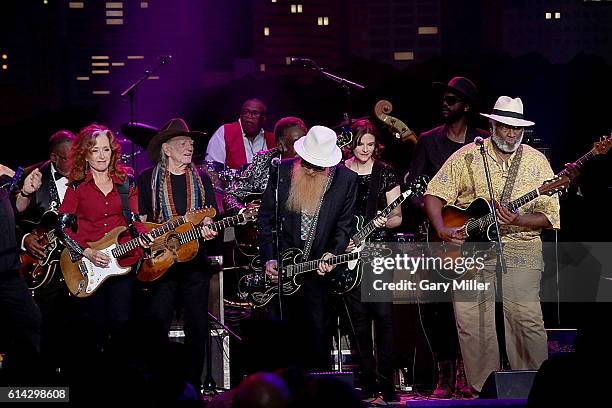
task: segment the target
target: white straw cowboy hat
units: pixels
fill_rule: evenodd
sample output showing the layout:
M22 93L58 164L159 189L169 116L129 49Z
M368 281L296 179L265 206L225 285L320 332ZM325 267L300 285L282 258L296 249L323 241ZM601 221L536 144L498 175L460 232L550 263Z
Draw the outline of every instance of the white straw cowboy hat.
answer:
M299 156L307 162L316 166L325 167L331 167L336 165L341 161L342 155L340 148L337 145L337 138L336 134L332 129L322 126L312 126L306 135L297 140L294 144L294 149Z
M534 125L534 122L523 119L523 104L520 98L513 98L506 96L500 96L497 100L491 114L480 113L481 115L501 123L512 126L525 127Z

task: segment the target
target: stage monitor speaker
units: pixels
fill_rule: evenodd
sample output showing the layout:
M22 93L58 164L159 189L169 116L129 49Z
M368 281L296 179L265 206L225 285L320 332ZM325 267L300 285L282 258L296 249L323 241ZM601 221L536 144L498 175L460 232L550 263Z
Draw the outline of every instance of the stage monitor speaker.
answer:
M511 371L495 371L490 374L485 383L480 394L480 398L487 399L527 399L529 393L531 389L535 375L537 371L533 370L513 370Z

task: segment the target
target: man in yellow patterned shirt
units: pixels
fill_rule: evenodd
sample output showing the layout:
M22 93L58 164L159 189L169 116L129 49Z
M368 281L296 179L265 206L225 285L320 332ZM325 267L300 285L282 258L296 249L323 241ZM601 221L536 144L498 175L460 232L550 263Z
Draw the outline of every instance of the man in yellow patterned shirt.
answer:
M547 340L539 298L540 280L543 269L540 234L543 228L560 228L558 196L540 196L512 212L500 205L496 205L504 249L507 272L502 275L503 303L507 355L512 369L537 369L547 357ZM504 197L504 204L522 196L540 186L554 174L545 156L530 146L521 144L525 127L535 123L523 119L523 105L520 99L501 96L497 101L491 114L482 114L490 119L491 136L484 141L496 202L501 200L505 187L510 191L509 197ZM495 282L496 256L491 256L481 271L471 271L460 278L489 283L488 290L474 291L454 289L453 297L458 333L467 379L476 395L480 392L486 379L491 372L500 369L498 346L495 327ZM453 154L429 183L425 198L425 209L440 238L451 243L462 244L466 237L463 229L445 226L442 219L442 207L447 203L464 209L476 198L481 197L489 201L489 194L480 147L472 142ZM506 181L514 171L515 175L514 183Z

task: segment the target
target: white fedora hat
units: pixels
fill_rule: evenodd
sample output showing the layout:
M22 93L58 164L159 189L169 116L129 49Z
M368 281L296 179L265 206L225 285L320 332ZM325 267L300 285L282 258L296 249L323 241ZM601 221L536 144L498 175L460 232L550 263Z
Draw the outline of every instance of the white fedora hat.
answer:
M481 113L481 115L501 123L513 126L525 127L534 125L534 122L523 119L523 104L520 98L513 98L506 96L500 96L497 100L491 114L487 114Z
M336 165L341 161L342 155L340 148L336 145L337 139L336 133L332 129L322 126L312 126L306 135L297 140L294 144L294 148L297 154L303 159L313 165L323 167L331 167Z

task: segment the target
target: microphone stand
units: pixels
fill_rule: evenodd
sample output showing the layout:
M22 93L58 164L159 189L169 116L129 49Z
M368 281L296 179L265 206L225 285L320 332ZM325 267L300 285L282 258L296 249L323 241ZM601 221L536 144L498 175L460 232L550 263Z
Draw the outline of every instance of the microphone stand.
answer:
M346 105L346 110L343 114L343 121L346 123L342 130L342 136L348 136L348 141L345 145L350 143L352 140L352 135L351 131L352 123L351 115L352 109L352 103L351 88L361 90L365 89L365 85L352 81L334 74L318 66L315 61L308 59L301 59L305 66L310 66L310 68L316 71L321 75L326 78L337 83L343 90L345 94Z
M488 189L490 197L490 205L496 232L497 259L495 272L496 276L495 310L496 328L500 360L500 369L505 370L509 369L505 338L505 324L503 308L503 293L502 274L506 274L507 270L503 251L503 247L494 196L489 166L486 152L484 142L478 143L483 160Z
M129 97L130 111L130 125L133 125L135 122L135 93L138 87L153 74L159 70L162 66L168 63L171 57L169 56L160 56L158 65L151 70L145 70L144 75L133 83L120 94L121 98ZM133 169L135 166L135 145L133 141L131 141L131 165Z
M275 194L275 230L274 251L276 255L278 276L278 296L279 318L282 323L283 319L283 308L282 304L283 286L283 262L282 255L280 252L280 237L282 230L282 222L279 216L279 199L278 195L280 175L280 162L276 167Z

